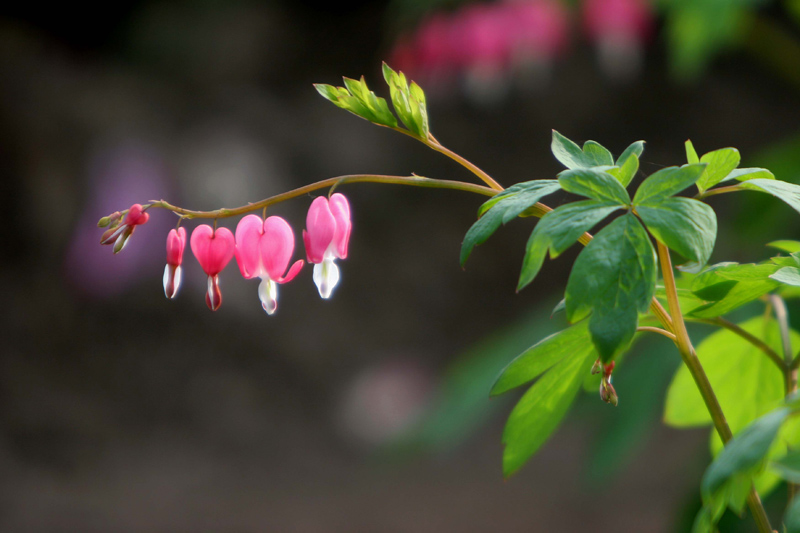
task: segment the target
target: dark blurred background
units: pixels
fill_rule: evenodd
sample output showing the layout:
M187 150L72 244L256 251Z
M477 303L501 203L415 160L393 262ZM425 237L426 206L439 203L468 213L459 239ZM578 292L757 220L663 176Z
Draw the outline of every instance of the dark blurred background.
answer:
M513 292L531 219L515 220L474 252L465 272L457 266L460 243L482 200L465 193L364 184L344 185L355 223L348 260L340 262L342 281L330 302L319 299L308 270L280 289L279 312L270 318L259 307L255 281L242 280L233 264L222 275L223 307L212 314L203 303L205 278L187 249L183 292L172 302L163 297L164 240L175 216L157 209L118 257L100 245L97 218L157 197L197 210L238 206L317 180L350 173L411 174L473 182L466 170L408 138L358 119L320 98L310 84L362 76L383 96L382 59L406 71L428 91L432 131L443 144L472 160L504 184L554 176L560 169L548 150L552 127L578 141L594 138L618 155L632 140L647 140L639 177L684 160L683 141L690 137L700 153L731 145L740 149L744 166L766 166L783 180L800 182L800 3L710 0L651 3L641 0L466 2L403 0L326 3L205 0L198 2L129 1L94 5L20 2L4 6L0 20L0 185L3 200L0 401L0 531L63 532L282 531L393 532L544 531L685 532L699 506L698 481L708 460L707 430L677 431L660 424L664 390L680 358L662 338L641 343L618 374L619 407L613 410L592 393L583 394L557 434L517 476L502 481L500 435L513 398L487 399L496 373L521 350L565 324L549 313L561 297L575 250L546 265L541 278L520 295ZM748 193L712 199L722 224L713 260L757 261L770 255L763 242L800 237L796 214L782 204ZM299 241L311 195L270 209L291 222Z

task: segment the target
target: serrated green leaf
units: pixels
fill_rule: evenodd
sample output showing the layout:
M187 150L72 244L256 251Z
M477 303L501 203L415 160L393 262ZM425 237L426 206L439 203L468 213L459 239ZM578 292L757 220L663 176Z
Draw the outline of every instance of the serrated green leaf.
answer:
M781 407L762 416L750 424L731 440L719 454L709 467L703 477L701 487L703 493L710 496L719 490L737 474L742 473L752 473L765 458L776 437L781 426L791 412L789 408Z
M623 165L610 168L605 172L613 176L625 187L630 183L638 171L639 167L639 159L635 153L631 153L624 161Z
M707 164L706 170L698 180L696 184L701 193L725 179L738 165L740 161L740 153L734 148L723 148L705 154L700 158L700 162Z
M753 190L770 194L781 200L800 213L800 185L778 180L760 179L752 179L747 181L742 182L739 186L744 189Z
M789 266L781 268L777 271L769 276L769 278L789 286L800 287L800 268Z
M697 164L690 164L679 167L669 167L662 169L645 179L637 190L633 201L634 205L646 204L651 204L660 200L678 193L695 183L702 174L706 165L702 163Z
M773 362L762 352L731 331L723 329L708 336L696 348L697 355L704 368L734 435L756 418L768 412L783 399L783 375ZM690 427L711 424L711 419L691 374L683 365L675 375L668 390L665 406L664 422L675 427ZM761 339L776 352L781 353L780 327L773 317L767 320L759 316L739 324L741 328ZM800 343L800 336L792 330L791 343ZM743 403L742 398L749 399Z
M555 258L576 242L579 237L613 212L624 207L610 202L600 202L593 200L585 200L563 205L547 213L539 222L534 229L528 241L522 269L517 289L519 291L533 281L541 267L546 253L549 247L551 258Z
M636 209L638 214L655 238L684 257L703 265L708 261L713 250L717 232L717 220L713 209L708 205L693 199L678 197L671 197L662 200L658 203L638 205Z
M605 172L598 170L582 168L564 171L560 174L558 180L562 188L571 193L600 201L612 202L621 205L630 205L630 198L626 190L618 180Z
M500 374L494 384L490 394L494 396L501 394L531 381L568 356L584 357L594 350L589 335L587 322L583 321L548 337L537 343L514 359Z
M592 312L589 327L593 341L602 359L607 362L630 343L638 323L638 313L647 311L655 290L656 270L654 250L646 232L634 215L629 213L618 218L600 231L581 253L576 260L569 278L566 291L567 318L571 322L576 322Z
M556 159L569 169L590 168L600 166L614 166L613 158L609 151L594 141L586 141L582 150L578 145L555 130L552 131L551 150Z
M778 240L770 242L765 245L791 254L800 252L800 241L788 240Z
M593 363L591 352L569 355L552 368L525 393L512 411L506 424L502 439L505 446L503 454L503 471L506 478L516 472L544 443L560 423L579 390L584 374L588 373Z
M723 182L732 180L743 181L747 181L751 179L767 179L774 180L775 178L773 173L767 169L759 168L738 168L731 171L720 183Z
M545 196L558 190L560 186L557 180L538 180L523 184L514 194L506 195L494 203L489 208L468 231L462 243L460 262L463 267L474 247L486 241L499 227L517 216Z
M633 143L627 147L616 161L616 165L620 167L624 166L624 165L630 156L636 156L637 160L640 158L644 150L645 141L641 140ZM638 162L637 165L638 168Z
M699 158L691 141L687 140L685 143L685 147L687 159L687 163L692 164L699 163Z

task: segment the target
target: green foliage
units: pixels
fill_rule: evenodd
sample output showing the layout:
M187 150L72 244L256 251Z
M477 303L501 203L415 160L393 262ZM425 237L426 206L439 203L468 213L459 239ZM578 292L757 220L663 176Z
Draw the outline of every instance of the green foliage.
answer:
M796 496L792 501L785 514L784 519L784 524L786 533L800 533L800 496Z
M588 373L593 363L593 352L588 350L570 353L529 388L511 412L503 433L503 442L505 446L503 454L503 476L508 477L517 471L544 443L560 423L580 388L584 375Z
M646 204L638 205L636 209L638 214L654 237L671 249L700 265L704 265L709 259L715 243L717 231L717 220L713 209L706 204L693 199L677 197L670 197L652 205Z
M767 246L772 247L785 252L792 254L800 252L800 241L786 240L779 240L768 243L767 242Z
M786 455L773 461L771 465L781 478L792 483L800 483L800 452L796 451L785 454Z
M779 282L769 278L781 267L773 264L754 264L720 263L710 267L694 279L691 288L692 292L698 297L709 302L686 311L687 315L699 318L712 318L723 315L764 295L778 287Z
M565 191L599 201L611 202L621 205L629 205L631 200L627 192L621 183L612 176L605 172L593 169L579 168L562 172L559 176L558 182Z
M517 291L531 283L538 273L549 248L551 258L555 258L572 245L585 232L590 230L598 223L612 213L625 207L613 202L601 202L594 200L586 200L563 205L546 214L535 227L528 241Z
M800 213L800 185L795 184L773 179L752 179L742 182L740 187L746 189L768 193L783 201L798 212Z
M344 78L345 87L336 87L324 84L314 84L316 90L324 97L339 107L371 122L390 127L397 127L397 120L391 112L385 99L376 96L374 92L369 90L363 77L359 80Z
M790 286L800 287L800 269L793 266L788 266L778 270L769 276L771 279Z
M413 81L409 84L404 74L396 72L383 62L383 73L385 81L389 85L392 103L399 118L408 129L422 139L427 139L429 134L429 125L426 98L421 88Z
M463 267L475 246L482 244L502 225L511 220L533 205L545 196L551 194L560 188L558 181L554 180L536 180L515 185L514 191L506 190L499 199L493 198L486 203L490 205L487 209L483 210L483 214L478 220L468 231L462 243L460 262Z
M537 343L516 357L499 375L491 390L491 395L498 395L531 381L543 373L569 355L577 354L582 357L594 351L589 338L588 325L585 320L568 328L554 334Z
M614 161L613 157L609 151L594 141L587 141L581 149L578 145L555 130L552 131L551 150L556 159L569 169L586 169L596 167L614 166Z
M678 193L696 183L705 170L706 164L689 164L679 167L669 167L662 169L648 177L639 187L632 202L636 205L645 204L651 205L670 196Z
M567 319L574 323L592 313L589 326L593 341L602 359L608 361L629 344L638 326L638 314L647 310L654 293L656 276L655 253L646 232L634 215L629 213L618 218L598 233L577 258L567 284L566 295Z
M707 164L706 170L697 182L697 187L701 193L726 179L732 171L738 167L741 158L739 152L734 148L723 148L704 154L700 159L701 162Z

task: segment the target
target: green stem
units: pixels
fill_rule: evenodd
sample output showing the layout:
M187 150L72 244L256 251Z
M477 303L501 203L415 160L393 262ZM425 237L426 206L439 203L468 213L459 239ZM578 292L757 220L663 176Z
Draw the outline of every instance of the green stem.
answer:
M268 207L269 206L307 194L313 191L346 183L381 183L466 191L487 196L493 196L497 194L496 190L479 185L449 180L439 180L416 176L352 175L331 178L314 183L243 206L234 208L222 208L210 211L203 211L191 210L175 206L163 200L150 202L149 208L163 208L174 212L184 218L211 218L216 219L237 216Z
M785 378L785 392L787 396L797 390L797 369L791 369L793 351L792 353L788 312L783 298L776 294L770 294L769 299L772 305L776 319L779 325L785 364L783 370Z
M731 441L732 433L713 389L691 343L680 308L675 280L668 248L660 242L657 241L659 259L663 277L669 308L673 323L677 346L684 363L691 374L711 416L715 429L724 443ZM756 489L752 486L747 498L749 507L760 532L765 533L771 533L772 529Z
M739 191L744 190L740 185L732 185L730 186L720 187L708 190L702 193L699 193L693 198L701 200L711 196Z

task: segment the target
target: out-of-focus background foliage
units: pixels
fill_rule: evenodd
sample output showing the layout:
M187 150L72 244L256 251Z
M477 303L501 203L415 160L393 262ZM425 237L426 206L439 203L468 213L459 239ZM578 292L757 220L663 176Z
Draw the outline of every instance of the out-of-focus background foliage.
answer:
M310 3L206 0L202 2L127 1L100 5L15 3L4 6L0 20L0 163L3 204L2 319L0 358L0 530L41 532L266 531L376 531L399 532L534 531L684 532L699 505L697 483L709 456L706 431L679 431L662 426L663 392L680 360L665 338L642 340L615 374L620 406L602 405L594 390L582 396L558 433L516 477L502 482L500 437L510 398L488 399L488 390L499 369L525 347L565 324L549 313L561 297L575 249L548 265L531 289L513 293L531 218L514 221L474 253L465 272L458 268L458 248L481 200L463 193L360 184L345 186L355 219L350 255L341 265L342 281L331 301L320 301L307 271L281 290L278 314L269 318L260 310L255 283L242 280L233 264L222 275L224 305L214 314L203 305L204 276L187 250L184 287L177 301L165 301L161 287L165 236L176 220L157 210L119 257L99 245L98 217L159 196L189 208L233 207L326 177L352 173L382 173L471 180L465 170L409 139L357 119L320 98L310 84L363 75L381 93L380 61L389 60L428 90L432 131L442 143L477 163L503 184L553 176L560 169L548 151L551 127L579 141L594 138L617 153L638 138L647 140L640 176L683 161L683 141L690 137L701 153L725 146L739 147L745 166L768 166L781 180L800 181L800 2L746 0L525 0L485 3L409 0ZM713 261L765 259L764 242L800 237L796 213L766 196L742 194L711 199L722 221ZM299 238L310 196L272 209L292 223Z

